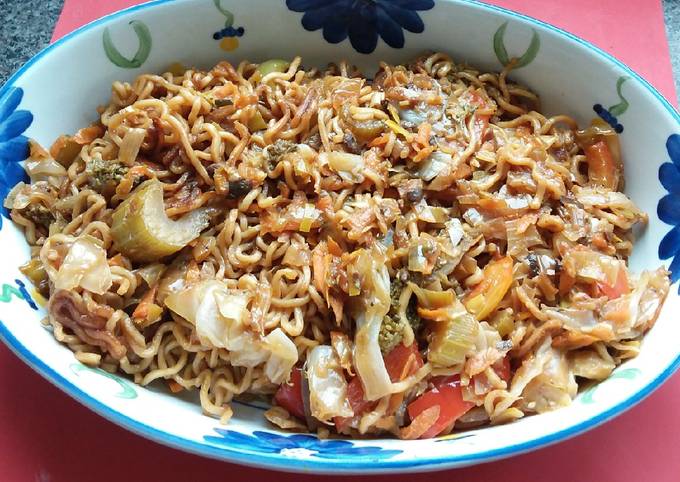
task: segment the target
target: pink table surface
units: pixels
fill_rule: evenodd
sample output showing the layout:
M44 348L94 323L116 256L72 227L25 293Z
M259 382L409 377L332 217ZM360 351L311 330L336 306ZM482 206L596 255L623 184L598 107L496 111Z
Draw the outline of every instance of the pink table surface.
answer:
M147 481L181 482L210 480L251 481L268 479L303 482L314 480L319 476L274 473L210 460L164 447L119 428L80 405L41 378L19 360L3 345L0 352L0 481L72 482ZM547 448L513 458L472 467L429 474L370 477L375 481L483 481L620 482L635 481L680 482L680 374L676 374L662 387L645 400L618 418L583 435ZM547 21L587 39L621 59L645 77L677 106L673 83L660 1L576 0L555 2L542 0L499 0L492 2ZM54 33L53 41L92 19L138 2L134 0L67 0Z

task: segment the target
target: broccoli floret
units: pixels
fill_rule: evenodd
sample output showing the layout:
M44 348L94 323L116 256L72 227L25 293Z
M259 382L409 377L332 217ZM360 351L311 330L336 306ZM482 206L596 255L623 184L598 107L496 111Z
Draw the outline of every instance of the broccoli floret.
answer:
M36 225L46 227L44 228L49 228L50 224L55 220L54 214L46 207L42 204L38 203L28 205L22 212L22 215L27 218L33 221Z
M389 316L385 316L381 324L379 335L379 345L382 353L387 354L399 344L403 337L403 328L401 323L398 319L394 319Z
M405 285L400 277L395 277L391 282L390 289L391 305L387 316L383 319L380 330L379 337L379 344L383 354L387 354L401 342L403 338L403 324L398 316L399 308L399 300L404 289ZM407 307L405 312L407 320L414 332L418 331L422 323L421 317L417 314L417 303L416 298L412 296Z
M409 302L405 311L405 315L414 333L418 332L422 324L422 320L417 311L417 302L416 298L412 296Z
M291 141L279 139L273 144L266 147L264 151L267 162L267 166L270 171L274 170L284 155L296 151L299 145Z
M112 161L106 161L95 158L87 162L86 171L89 176L88 183L96 192L103 193L114 190L128 171L129 168L118 162Z

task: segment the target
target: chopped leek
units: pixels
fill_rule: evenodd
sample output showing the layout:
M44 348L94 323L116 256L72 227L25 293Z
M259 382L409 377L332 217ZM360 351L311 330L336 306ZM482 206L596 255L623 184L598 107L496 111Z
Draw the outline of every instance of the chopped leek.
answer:
M474 349L479 327L479 323L456 298L453 303L445 311L447 316L442 320L434 323L432 329L432 337L429 345L428 360L435 364L443 366L452 366L463 363L467 355Z

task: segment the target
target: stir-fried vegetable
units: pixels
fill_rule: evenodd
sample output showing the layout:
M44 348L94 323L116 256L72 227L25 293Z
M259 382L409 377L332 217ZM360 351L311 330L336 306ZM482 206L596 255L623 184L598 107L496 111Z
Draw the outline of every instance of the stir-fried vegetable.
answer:
M103 132L101 125L95 124L81 129L73 136L68 136L62 135L54 142L50 148L50 156L64 167L69 167L74 160L79 154L83 146L102 136Z
M203 209L195 209L177 221L173 221L165 214L163 200L163 190L161 184L156 180L150 180L143 184L114 211L111 232L116 248L128 257L136 261L144 261L155 260L177 252L198 236L209 223L207 211Z
M56 273L51 270L47 270L51 280L54 284L56 289L71 290L77 287L81 287L99 295L104 293L112 286L112 277L110 268L107 262L106 251L102 248L99 240L89 235L85 235L77 239L70 247L67 254Z
M258 131L263 130L267 128L267 124L259 111L255 111L255 113L248 122L248 128L252 131Z
M629 292L630 290L628 279L627 271L624 264L621 264L613 284L609 284L608 282L596 282L600 292L611 300L619 297Z
M604 290L613 295L617 295L622 293L627 285L625 269L625 263L615 258L592 250L584 249L578 247L567 252L563 257L563 265L566 272L573 277L591 283L598 283Z
M163 308L154 302L157 291L157 285L153 285L155 286L147 291L138 305L135 309L132 315L132 319L140 326L145 327L150 325L160 320L163 312Z
M401 344L407 330L409 330L413 333L417 332L421 324L421 320L417 312L416 299L410 296L410 291L406 291L405 285L399 278L391 279L390 292L390 308L387 316L384 318L380 328L379 341L380 347L383 354L390 353L397 345ZM401 297L405 295L408 299L404 298L403 305Z
M347 397L353 412L353 417L335 417L334 422L338 431L342 432L355 423L360 416L376 407L377 402L373 401L368 401L365 396L362 384L359 377L354 377L348 382Z
M305 415L302 388L302 376L304 376L300 368L293 368L291 372L289 381L281 384L278 389L274 397L275 402L280 406L284 408L292 415L302 420L305 420Z
M397 346L385 356L385 365L392 382L398 382L415 373L424 365L423 359L418 349L417 343L413 342L411 345L407 346L402 343Z
M86 164L86 171L88 175L88 184L96 191L105 195L109 195L113 193L116 187L129 170L127 166L115 161L106 161L96 158L89 160Z
M370 79L347 61L305 71L300 58L233 65L223 60L208 71L173 67L170 72L114 84L112 102L100 109L97 123L56 140L49 153L32 140L23 182L16 183L4 200L13 222L24 229L32 260L21 270L48 299L46 321L84 364L133 373L136 382L163 381L172 392L196 389L204 412L228 422L232 400L274 397L265 417L280 429L368 437L389 434L411 441L487 424L498 424L564 406L575 396L579 379L601 380L640 350L642 338L655 324L672 282L665 268L637 275L627 267L636 226L649 218L623 191L623 168L615 117L627 105L624 99L584 130L569 115L544 116L537 96L512 80L509 72L519 64L508 59L501 73L484 73L453 63L444 53L434 53L400 66L382 63ZM7 167L11 178L20 177L22 166Z
M61 164L56 161L37 143L33 140L29 141L30 150L29 157L25 162L24 167L32 182L35 183L45 181L57 187L59 186L63 178L67 175L67 171Z
M588 176L591 182L611 189L615 189L619 182L619 171L615 165L608 147L604 141L599 141L590 145L585 148L586 156L588 164Z
M512 283L513 262L510 256L490 261L484 269L483 279L471 292L467 294L464 300L465 308L479 320L484 320L492 313L503 298L510 287Z
M383 112L373 109L369 114L377 113L379 118L363 116L365 117L359 120L352 115L352 109L358 109L347 102L341 108L340 113L340 117L347 127L352 133L356 140L362 143L366 143L375 138L384 130L386 117Z
M279 384L284 383L289 377L291 370L298 360L298 354L296 346L293 342L280 328L276 328L264 338L265 343L267 348L270 352L270 356L265 365L265 374L272 383Z
M377 400L391 392L391 382L382 357L379 342L379 335L382 322L390 307L390 278L385 263L385 253L379 242L374 244L371 250L362 250L356 261L364 280L362 287L362 304L356 316L356 328L354 358L356 371L362 381L365 394L368 400Z
M49 294L49 281L47 273L43 264L38 258L33 258L27 262L18 269L26 276L36 288L41 295L46 296Z
M270 59L259 64L256 70L262 77L274 72L284 72L289 68L290 62L286 60L278 59Z
M365 166L361 155L342 152L324 152L319 155L319 161L324 164L328 164L334 171L338 173L343 180L353 183L359 183L363 181L364 177L362 171Z
M461 302L456 299L452 304L444 308L434 309L419 308L418 313L424 318L436 321L431 326L432 333L428 353L428 360L442 366L453 366L463 363L466 357L475 348L475 342L479 328L479 323L465 308Z
M350 417L354 415L347 396L347 383L345 379L337 357L332 347L325 345L320 345L313 348L309 354L306 363L306 374L310 395L310 407L312 416L318 420L326 422L335 417Z
M576 133L577 137L584 149L588 166L588 178L591 183L613 190L620 189L622 182L623 166L620 151L620 146L617 135L613 128L601 119L594 119L590 127Z
M463 400L459 377L455 376L453 377L444 377L436 378L432 380L434 387L423 394L408 405L407 410L412 420L416 419L422 412L433 407L439 407L439 415L436 420L419 438L429 438L434 437L453 425L458 418L474 407L474 403L468 402Z
M217 280L204 280L178 292L172 293L165 298L165 305L171 310L193 324L196 328L196 332L202 344L212 347L234 349L239 347L238 339L245 331L249 316L247 308L250 298L249 293L230 290L225 283Z

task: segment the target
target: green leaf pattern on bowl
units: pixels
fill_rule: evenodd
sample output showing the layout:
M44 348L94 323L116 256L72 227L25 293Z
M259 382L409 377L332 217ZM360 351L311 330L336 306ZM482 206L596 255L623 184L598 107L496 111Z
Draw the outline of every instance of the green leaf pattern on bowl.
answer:
M606 380L620 379L631 380L637 377L642 373L640 369L636 368L627 368L613 372ZM584 404L590 404L595 403L594 395L602 383L598 383L584 392L581 398L581 402Z
M114 381L120 386L121 390L113 395L117 397L125 399L135 399L138 395L136 391L132 386L130 382L120 377L99 368L92 368L80 363L72 363L70 366L72 372L79 376L81 372L86 371L97 374Z

